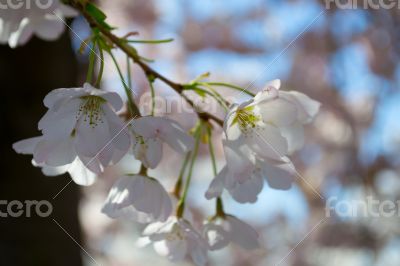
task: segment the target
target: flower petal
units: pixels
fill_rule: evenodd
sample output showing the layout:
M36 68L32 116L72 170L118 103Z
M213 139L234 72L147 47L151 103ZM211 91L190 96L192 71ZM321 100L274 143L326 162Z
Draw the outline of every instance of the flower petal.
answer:
M232 241L239 245L243 248L249 250L259 248L258 234L256 230L246 223L240 220L235 217L228 215L226 218L229 223L232 227L231 234Z
M22 140L17 142L12 145L13 149L18 153L23 154L33 154L36 146L41 140L42 138L42 136L38 136L40 137L35 137Z
M290 189L294 180L295 172L296 174L295 169L292 163L289 160L289 162L282 164L272 164L265 162L263 165L263 172L265 176L267 182L270 187L276 189L282 190L286 190Z

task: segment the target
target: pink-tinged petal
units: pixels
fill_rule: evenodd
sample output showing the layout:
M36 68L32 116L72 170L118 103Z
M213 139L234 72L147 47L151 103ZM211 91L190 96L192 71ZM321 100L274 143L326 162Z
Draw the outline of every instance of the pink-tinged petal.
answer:
M245 140L247 145L259 156L265 159L281 160L281 157L287 155L288 151L288 147L287 140L282 136L280 132L276 127L266 124L256 128L248 133Z
M72 163L68 169L68 173L69 173L72 179L76 184L84 186L89 186L93 184L96 180L98 175L88 169L79 158L76 158L73 163Z
M206 241L202 238L200 234L196 232L190 224L186 223L189 225L187 228L183 227L186 233L187 245L190 256L192 259L195 265L199 266L203 266L206 265L207 261L207 254L208 246Z
M67 172L70 165L65 165L56 167L46 166L47 165L40 166L43 174L47 176L56 176L64 174Z
M79 99L74 99L69 101L56 111L51 110L53 109L48 110L44 116L41 119L38 124L38 128L42 131L44 135L49 136L61 138L64 137L69 137L73 131L76 125L78 112L81 102Z
M146 213L151 217L153 221L165 221L170 215L172 211L172 203L168 194L165 190L163 186L156 180L148 177L140 176L136 176L136 181L134 185L131 189L132 193L130 195L132 198L133 205L136 210Z
M33 23L34 31L37 36L42 39L48 41L52 41L58 39L64 31L65 27L65 26L64 22L54 15L47 15L35 23Z
M128 130L128 126L121 119L118 115L107 106L103 106L103 111L108 122L112 144L111 146L114 148L112 160L114 164L119 161L128 151L131 146L131 136ZM118 151L114 150L117 149Z
M295 105L286 99L278 98L274 100L262 103L257 105L257 111L261 116L264 123L279 127L284 126L290 125L297 120L297 109Z
M112 218L118 218L121 214L119 213L120 209L127 207L132 204L132 200L130 197L129 190L130 184L132 181L133 176L123 176L117 180L113 186L110 191L101 212Z
M270 85L267 85L264 89L256 94L253 101L250 105L250 106L259 104L263 103L267 103L271 102L277 98L278 98L279 94L278 88L275 87Z
M208 200L221 196L221 195L223 191L225 180L228 170L226 166L225 166L212 181L209 186L205 194L205 196Z
M155 138L158 136L161 127L159 118L153 117L140 117L142 118L135 119L133 122L133 131L137 134L147 139L148 138Z
M242 152L239 147L236 146L236 142L228 141L223 141L225 157L226 157L227 167L229 174L239 178L236 181L242 182L248 179L252 173L254 168L254 164L249 157L249 155ZM225 173L225 178L226 180L227 173Z
M78 154L79 159L81 160L85 167L86 167L91 171L97 174L101 174L104 171L105 167L101 162L97 156L91 157L86 157Z
M279 79L275 79L273 80L272 80L268 82L265 84L265 88L272 87L278 90L280 89L281 85L281 80Z
M153 169L157 167L157 166L160 162L162 158L163 153L162 144L160 140L156 139L148 139L145 144L147 147L143 163L149 168Z
M42 139L42 136L38 136L40 137L35 137L22 140L17 142L12 145L13 149L18 153L23 154L33 154L36 146Z
M43 101L45 106L54 110L55 111L66 102L76 97L76 98L82 96L86 94L84 90L81 88L59 88L61 89L57 89L53 90L46 95Z
M82 115L79 119L76 126L75 140L75 148L78 154L83 156L90 157L98 156L98 154L104 150L107 145L112 145L112 138L115 137L110 135L110 127L108 123L108 119L105 118L104 114L101 114L101 119L92 119L86 115ZM102 110L99 111L102 112Z
M25 44L29 41L33 34L33 29L31 24L28 18L24 18L19 25L18 29L12 33L11 33L8 41L9 45L11 48L15 48L18 46L20 46Z
M178 152L182 154L187 152L193 149L194 145L194 139L185 132L178 123L172 120L166 118L162 118L164 119L159 121L163 126L158 134L158 137L169 145L173 149Z
M289 160L289 162L282 164L274 164L266 163L268 162L263 163L263 172L265 176L265 178L268 184L271 188L282 190L287 190L291 188L296 173L293 165Z
M126 176L119 179L113 187L102 210L104 213L113 218L125 218L134 220L141 223L147 223L157 221L166 221L172 211L172 204L167 192L164 189L157 181L143 176L135 175L137 176Z
M310 123L317 114L319 110L321 104L319 102L312 99L306 95L302 93L295 91L291 91L287 92L281 92L281 97L286 99L294 103L297 107L297 118L300 122L305 123Z
M229 232L225 231L223 227L220 225L218 225L213 222L209 222L204 225L203 230L203 235L208 244L210 250L218 250L224 248L230 243L231 239L231 232Z
M36 145L34 152L34 160L39 164L43 163L49 166L60 166L72 163L76 157L76 153L73 147L73 139L71 138L63 139L59 140L53 139L43 139Z
M232 216L229 215L225 217L230 224L232 229L230 233L231 233L231 237L233 242L234 242L243 248L249 250L256 249L260 247L259 241L258 240L258 236L259 238L257 231L252 227L246 223Z
M170 261L175 262L182 261L185 257L187 250L186 242L182 240L177 239L177 240L168 241L168 240L159 241L154 243L153 246L155 250L158 254L162 256L166 256Z
M229 189L229 192L234 199L238 202L243 203L253 203L257 201L257 198L258 194L262 191L263 185L264 180L263 179L260 172L256 171L255 171L252 176L240 184L238 181L234 187Z
M293 125L281 128L281 133L284 138L286 138L288 145L288 153L291 154L295 151L299 150L303 147L304 143L304 130L303 126L299 123L294 123Z

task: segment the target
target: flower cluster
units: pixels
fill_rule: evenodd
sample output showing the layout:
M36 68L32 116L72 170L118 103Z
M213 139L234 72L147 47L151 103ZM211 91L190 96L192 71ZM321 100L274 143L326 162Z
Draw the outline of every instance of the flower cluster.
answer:
M264 177L271 188L285 190L290 188L296 173L295 168L288 156L303 146L304 140L304 132L303 125L311 122L318 111L320 104L302 93L295 91L280 91L280 80L275 80L270 83L252 99L241 104L232 106L224 122L225 139L223 143L227 164L211 183L206 195L208 199L219 197L225 188L237 202L244 203L257 201L257 195L262 191Z
M112 218L122 218L147 225L137 243L141 246L152 244L157 253L173 261L179 261L189 257L196 265L205 265L207 261L207 252L221 249L233 243L247 250L260 248L257 231L240 219L224 211L221 195L226 189L235 201L242 203L255 203L264 185L264 179L271 188L285 190L290 188L297 172L289 157L294 152L302 148L304 141L304 126L312 121L318 112L320 103L299 92L280 90L280 80L275 80L267 84L265 88L249 100L239 104L230 104L206 82L201 81L204 75L188 84L180 85L157 73L144 63L133 47L128 45L127 39L114 36L111 32L112 27L105 22L106 15L91 3L73 5L84 10L83 15L89 16L90 26L94 28L88 42L92 43L87 81L82 87L55 89L44 98L44 104L48 109L38 124L40 136L19 141L12 146L17 153L33 155L32 164L41 168L45 175L53 176L68 173L76 184L86 186L93 184L107 168L118 163L124 156L132 155L142 164L139 173L124 173L111 188L101 212ZM112 53L117 46L144 70L152 89L154 81L157 77L183 96L197 111L197 107L182 91L191 90L203 97L210 96L228 111L223 122L213 115L200 115L196 126L190 131L183 129L178 122L166 117L149 116L142 116L134 102L130 90ZM46 40L55 40L64 30L63 18L76 15L75 11L56 0L45 8L32 6L28 9L0 9L0 43L8 43L12 48L24 44L34 35ZM202 226L197 227L185 208L193 170L202 141L208 144L213 164L214 178L205 194L207 199L216 199L216 213L204 221ZM103 57L103 51L109 53L117 67L127 95L130 116L120 116L124 103L118 93L98 89L91 85L94 69L96 48ZM185 159L173 192L169 193L157 178L150 176L146 170L156 168L163 159L163 146L166 144ZM224 129L223 144L226 164L218 173L212 143L212 128L211 119L217 121ZM94 84L100 84L104 61L102 58L99 76ZM239 88L231 84L215 83L230 88ZM126 122L122 117L131 117Z
M151 116L139 117L125 123L116 113L124 106L119 94L97 89L86 82L82 88L57 89L49 93L44 100L44 105L49 109L39 122L38 126L43 135L14 143L14 148L18 153L33 154L32 164L42 168L45 175L56 175L68 172L78 185L91 185L102 172L110 165L115 164L128 153L132 153L142 164L142 169L138 174L128 173L118 179L111 189L101 212L112 218L121 218L148 224L138 242L142 246L152 243L156 252L173 261L179 261L188 256L198 265L205 265L207 260L207 252L224 248L231 242L245 249L255 249L259 247L258 234L252 227L236 217L224 212L220 196L225 188L235 200L242 203L256 201L265 179L269 186L276 189L289 189L294 179L295 169L288 156L302 147L304 140L303 125L310 123L319 110L319 103L301 93L293 91L279 91L280 81L276 80L269 84L252 99L243 103L232 105L225 119L223 144L226 158L226 165L215 177L206 193L208 199L217 198L217 214L206 221L201 228L195 229L190 220L184 216L182 210L187 192L170 194L156 178L148 176L146 168L156 168L161 161L163 144L167 144L178 153L191 155L193 164L205 126L201 123L189 134L175 121L168 118Z

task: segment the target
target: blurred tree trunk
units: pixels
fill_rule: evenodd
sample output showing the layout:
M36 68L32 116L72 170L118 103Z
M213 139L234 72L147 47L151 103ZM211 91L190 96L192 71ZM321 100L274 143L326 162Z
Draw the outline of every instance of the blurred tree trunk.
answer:
M78 266L82 265L80 247L52 220L55 219L76 241L80 242L80 230L77 212L79 193L77 187L72 183L53 201L53 197L70 181L69 176L47 177L42 174L40 169L31 166L31 156L17 155L12 149L12 143L22 139L39 135L36 125L47 109L43 106L43 98L51 89L76 86L77 76L77 62L70 45L69 35L65 33L62 38L55 42L46 42L36 39L31 40L26 46L13 50L5 46L0 46L0 83L2 95L0 106L2 115L1 128L1 158L0 200L19 200L23 202L27 200L49 200L53 206L53 213L47 218L38 217L34 211L31 218L26 218L25 214L18 218L0 218L0 265L15 266L37 265L44 266ZM5 212L6 206L0 205L0 211Z

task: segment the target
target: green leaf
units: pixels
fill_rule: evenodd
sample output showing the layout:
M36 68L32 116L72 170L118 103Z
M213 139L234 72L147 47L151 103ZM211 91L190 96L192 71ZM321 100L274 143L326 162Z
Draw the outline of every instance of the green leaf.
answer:
M95 18L97 22L104 22L107 17L105 13L98 8L98 7L91 3L88 3L86 6L86 10L89 14Z
M107 17L105 13L102 11L95 5L91 3L87 3L85 8L88 13L102 26L107 29L110 30L115 29L108 24L105 21Z

